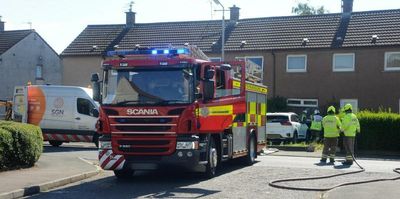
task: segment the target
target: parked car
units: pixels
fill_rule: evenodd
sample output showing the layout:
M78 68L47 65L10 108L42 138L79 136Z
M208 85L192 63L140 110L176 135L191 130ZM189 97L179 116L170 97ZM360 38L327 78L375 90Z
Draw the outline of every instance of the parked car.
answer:
M283 112L278 113L267 113L267 119L266 128L267 140L272 141L273 144L278 144L283 141L288 141L296 143L301 139L306 139L308 127L305 123L301 123L299 117L296 113L288 112L289 113Z

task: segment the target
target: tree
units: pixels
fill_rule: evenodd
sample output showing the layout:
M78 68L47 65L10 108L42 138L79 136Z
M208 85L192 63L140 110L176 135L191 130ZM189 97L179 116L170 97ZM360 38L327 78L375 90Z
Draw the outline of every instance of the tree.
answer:
M298 3L296 7L292 7L292 13L294 13L298 15L313 15L329 13L330 12L323 7L325 6L318 7L320 8L316 8L314 7L309 5L308 2L306 3Z

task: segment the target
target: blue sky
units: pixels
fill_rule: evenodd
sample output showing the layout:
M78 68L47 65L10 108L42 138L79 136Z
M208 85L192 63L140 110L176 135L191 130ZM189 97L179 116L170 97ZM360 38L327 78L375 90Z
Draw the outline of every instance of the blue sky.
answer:
M61 53L79 34L88 24L121 24L125 23L125 13L128 9L130 0L0 0L0 14L5 22L5 30L27 29L31 28L28 22L32 22L32 28L36 30L58 53ZM133 10L137 12L136 19L136 23L144 23L174 21L183 21L200 20L221 19L221 12L216 12L212 10L222 9L211 0L134 0ZM241 8L240 13L240 18L249 18L275 16L283 16L292 15L291 8L299 2L307 2L307 0L219 0L226 8L236 5ZM387 9L400 9L400 1L396 0L354 0L354 11L378 10ZM322 5L332 13L336 13L341 12L341 0L308 0L310 4L317 7ZM226 12L227 19L230 13Z

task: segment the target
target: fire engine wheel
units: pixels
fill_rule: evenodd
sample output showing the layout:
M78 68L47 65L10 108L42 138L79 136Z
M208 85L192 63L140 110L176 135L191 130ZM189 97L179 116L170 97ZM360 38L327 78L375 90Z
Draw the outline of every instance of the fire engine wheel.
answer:
M113 171L115 176L116 176L118 180L119 179L123 180L130 179L133 177L134 172L135 171L129 168L125 168L121 170L115 170Z
M251 134L248 146L248 153L246 157L245 158L245 164L251 166L249 165L253 165L257 156L256 145L256 136L255 138L254 134Z
M62 145L63 142L61 141L51 140L50 139L49 144L55 147L60 147L58 146Z
M214 177L216 174L216 172L218 164L218 152L216 146L215 141L212 137L208 146L208 154L207 158L208 164L207 162L206 168L205 177L210 178Z

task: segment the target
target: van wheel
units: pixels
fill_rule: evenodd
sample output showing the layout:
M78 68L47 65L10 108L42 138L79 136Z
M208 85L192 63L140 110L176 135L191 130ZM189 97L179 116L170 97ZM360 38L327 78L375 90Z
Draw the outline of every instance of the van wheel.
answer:
M97 149L99 146L99 134L95 133L93 136L93 142L95 145Z
M62 141L50 140L49 143L51 145L54 147L58 147L62 145L63 142Z
M205 173L205 177L208 178L213 178L216 174L216 172L218 164L218 153L215 142L214 138L210 137L211 141L210 139L208 146L207 161L206 169Z
M296 144L298 141L298 134L296 130L293 135L292 142L292 143Z
M129 168L124 168L121 170L115 170L113 171L115 176L118 178L116 179L125 180L133 178L134 170Z
M256 138L253 133L252 135L251 133L247 149L248 151L248 153L245 159L244 163L249 166L253 165L255 162L256 156L257 158L257 154L256 147L257 149L256 142Z

